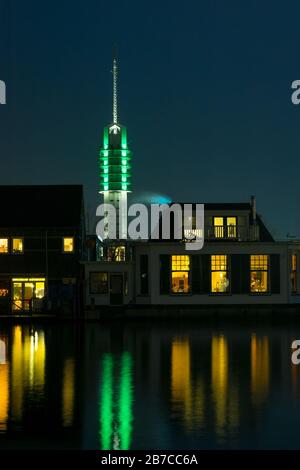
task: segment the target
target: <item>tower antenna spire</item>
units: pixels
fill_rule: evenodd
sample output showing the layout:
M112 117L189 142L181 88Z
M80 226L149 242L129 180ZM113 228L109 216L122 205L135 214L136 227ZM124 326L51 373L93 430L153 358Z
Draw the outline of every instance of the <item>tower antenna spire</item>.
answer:
M117 87L118 73L117 55L116 51L116 47L114 47L113 50L113 72L112 70L113 76L113 124L117 124L118 122L118 91Z

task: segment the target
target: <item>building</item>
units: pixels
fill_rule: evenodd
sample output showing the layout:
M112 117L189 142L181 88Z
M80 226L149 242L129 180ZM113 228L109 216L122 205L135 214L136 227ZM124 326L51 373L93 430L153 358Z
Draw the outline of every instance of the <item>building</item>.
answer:
M111 305L160 306L174 306L178 307L238 305L242 306L275 305L288 305L300 303L300 242L275 241L260 217L256 213L256 202L253 196L250 203L235 203L205 204L204 247L199 251L186 251L184 234L181 240L155 240L131 242L123 247L125 259L117 258L113 259L103 256L85 263L85 286L86 312L88 316L101 311L101 307Z
M80 300L80 285L82 266L79 262L83 257L85 241L83 193L82 186L70 185L56 186L0 186L0 196L3 203L0 222L0 314L29 314L39 312L46 312L70 315L74 315L78 312Z
M87 317L92 317L103 311L105 306L116 305L190 307L188 306L261 305L287 305L300 303L300 242L275 241L262 219L257 213L255 197L251 197L251 201L246 203L204 203L204 228L199 230L196 225L196 205L192 203L193 211L191 218L192 228L187 234L183 228L185 219L182 214L181 239L175 238L174 225L170 216L171 237L166 241L161 236L156 240L127 241L127 194L131 189L131 153L127 146L127 135L126 128L118 123L117 96L117 64L114 58L113 65L113 123L104 129L103 146L100 152L100 187L104 202L114 206L117 217L116 236L109 238L108 229L110 215L108 211L102 214L106 232L101 242L94 236L88 241L88 261L84 262L85 276L85 285L84 292ZM186 251L185 240L190 238L190 234L204 238L204 248L198 251Z

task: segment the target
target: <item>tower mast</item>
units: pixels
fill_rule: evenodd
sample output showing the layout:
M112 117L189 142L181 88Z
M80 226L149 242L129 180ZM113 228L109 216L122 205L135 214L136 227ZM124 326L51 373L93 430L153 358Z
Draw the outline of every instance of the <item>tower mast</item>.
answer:
M117 124L118 122L118 91L117 87L118 73L118 68L116 54L116 53L114 49L113 60L113 72L112 70L113 76L113 124Z
M131 191L131 152L127 144L127 131L126 127L118 122L118 64L116 51L114 47L112 61L112 114L113 122L104 128L103 139L103 144L100 153L100 192L103 193L104 203L110 204L115 207L117 218L116 231L117 235L117 239L127 239L127 193ZM107 217L107 226L110 218ZM108 234L107 238L110 238Z

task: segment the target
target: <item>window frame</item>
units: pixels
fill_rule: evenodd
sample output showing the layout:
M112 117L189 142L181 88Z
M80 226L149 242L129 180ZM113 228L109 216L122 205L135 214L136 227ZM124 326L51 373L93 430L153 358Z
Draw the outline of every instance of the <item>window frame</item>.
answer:
M238 217L234 215L225 215L223 216L213 216L213 220L214 238L219 239L234 239L238 238ZM216 225L215 223L215 219L222 219L223 222L222 225ZM234 235L229 235L230 227L234 227ZM228 224L228 219L235 219L235 224ZM221 235L216 235L216 228L220 231Z
M191 276L192 272L191 265L192 260L190 255L174 254L175 255L170 255L170 291L171 295L180 296L192 295L192 281ZM188 291L186 292L174 292L173 289L173 275L172 277L173 272L177 272L188 273ZM188 270L187 270L179 269L181 270L175 269L173 271L173 257L187 257L188 259Z
M210 257L210 295L218 295L216 296L223 295L231 295L231 276L230 255L226 254L211 254ZM228 290L224 291L217 292L212 290L212 276L213 272L225 272L226 274L226 278L228 279L229 283ZM214 269L213 268L213 257L225 257L226 261L226 270Z
M89 294L94 295L108 295L109 293L109 275L108 271L90 271L89 276ZM96 275L94 274L106 274L106 288L105 292L96 292L92 290L92 283L91 281L92 275Z
M290 277L291 287L290 285L291 290L291 294L294 295L298 293L298 268L297 270L298 264L298 257L297 253L292 253L291 258L291 264ZM295 275L295 289L293 289L293 285L292 276ZM295 260L295 270L294 267L294 258Z
M10 249L11 254L16 255L20 255L24 254L24 237L18 236L15 236L11 237L11 251ZM22 251L14 251L13 246L14 239L15 240L22 240Z
M271 294L271 290L270 261L270 255L268 254L250 254L250 280L249 278L250 286L249 284L250 291L250 295L267 295ZM253 291L252 288L251 284L252 280L252 272L266 272L267 274L267 289L264 291ZM251 262L251 260L252 256L259 257L266 257L267 259L267 269L252 269Z
M7 240L7 251L4 252L0 251L0 255L6 255L10 254L9 238L10 237L4 236L2 236L1 238L0 236L0 240Z
M75 237L73 236L63 236L62 239L62 253L65 254L70 255L75 253ZM72 239L73 247L72 251L66 251L65 248L65 239Z

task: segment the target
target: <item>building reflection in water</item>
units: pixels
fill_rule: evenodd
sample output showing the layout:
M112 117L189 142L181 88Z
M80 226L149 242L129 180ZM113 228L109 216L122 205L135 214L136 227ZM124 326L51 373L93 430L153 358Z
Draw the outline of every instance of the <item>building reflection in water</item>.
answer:
M67 358L64 362L63 378L62 399L62 419L64 427L71 427L73 423L74 409L74 401L75 379L75 361L71 358Z
M44 395L45 375L45 359L46 355L44 331L34 331L18 326L13 327L12 340L11 378L11 417L13 421L20 421L23 415L24 397L26 391L33 392L36 399Z
M188 338L180 339L174 338L172 342L171 353L171 392L173 413L177 414L179 413L182 415L186 430L191 431L196 428L200 428L204 423L204 385L202 377L199 375L196 376L194 382L192 380L190 343Z
M123 352L119 358L110 353L105 354L102 361L101 370L101 381L99 411L99 425L100 429L99 434L101 449L106 450L114 449L127 450L130 448L132 430L133 414L132 408L133 404L132 367L132 358L129 352Z
M219 437L224 437L225 433L225 427L227 415L228 391L228 346L226 338L222 335L218 336L213 336L211 346L211 376L212 396L214 404L216 433Z
M211 380L212 400L214 409L215 423L215 432L218 439L223 443L227 440L237 436L240 424L240 412L239 389L239 385L236 378L229 375L229 361L228 342L225 336L221 334L212 336L211 351Z
M7 428L8 413L9 407L9 366L7 358L7 346L5 338L0 338L0 432L5 432Z
M251 337L251 399L254 406L258 406L267 400L268 395L269 391L270 371L269 345L269 341L268 337L258 338L254 333Z

